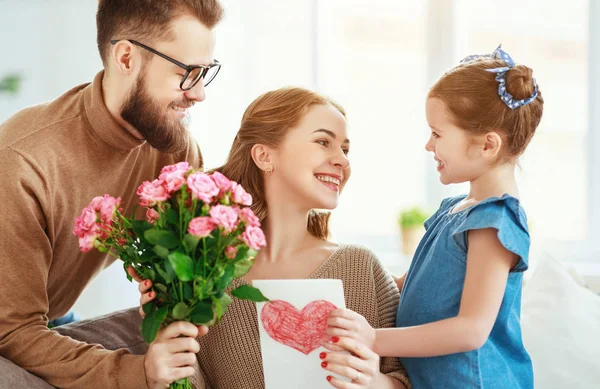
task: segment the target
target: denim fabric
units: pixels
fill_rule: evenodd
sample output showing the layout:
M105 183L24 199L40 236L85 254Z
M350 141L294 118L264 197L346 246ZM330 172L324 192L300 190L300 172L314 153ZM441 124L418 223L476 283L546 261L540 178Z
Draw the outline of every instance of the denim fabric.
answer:
M71 311L65 315L59 318L49 321L48 326L51 328L59 326L76 322L82 319L75 312Z
M445 199L436 213L425 222L426 232L418 247L408 273L403 289L397 315L397 327L408 327L437 321L457 316L459 310L466 272L467 247L467 234L469 230L492 228L497 230L499 240L505 248L519 256L519 261L509 274L503 300L495 323L489 337L483 346L477 350L444 356L423 358L401 358L414 388L442 388L446 389L493 388L528 389L533 388L533 371L531 359L523 345L520 322L521 299L523 272L527 269L530 240L525 212L515 197L505 196L490 198L471 207L455 213L451 212L454 206L466 197L462 196Z

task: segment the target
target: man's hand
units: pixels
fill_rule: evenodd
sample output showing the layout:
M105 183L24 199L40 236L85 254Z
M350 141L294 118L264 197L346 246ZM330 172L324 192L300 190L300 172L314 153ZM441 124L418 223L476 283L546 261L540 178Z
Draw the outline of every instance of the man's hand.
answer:
M194 366L196 362L196 354L200 349L198 342L195 338L199 336L198 328L191 323L179 321L171 324L165 328L159 331L155 340L151 343L145 356L144 364L147 384L150 389L163 389L168 388L171 383L180 379L192 376L195 374Z

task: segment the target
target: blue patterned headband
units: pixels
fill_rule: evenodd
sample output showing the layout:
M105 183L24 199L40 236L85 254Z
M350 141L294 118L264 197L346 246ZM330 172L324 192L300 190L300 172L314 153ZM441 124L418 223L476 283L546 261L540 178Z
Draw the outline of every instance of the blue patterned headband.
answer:
M499 59L505 62L507 66L493 69L486 69L486 71L497 74L495 80L499 82L498 93L502 100L511 110L529 104L534 100L535 100L538 94L537 84L535 79L533 79L534 90L532 95L526 99L516 100L513 97L506 89L506 73L515 66L515 62L510 56L510 55L501 49L501 45L499 45L497 49L492 54L478 55L470 55L459 62L462 64L467 63L482 58Z

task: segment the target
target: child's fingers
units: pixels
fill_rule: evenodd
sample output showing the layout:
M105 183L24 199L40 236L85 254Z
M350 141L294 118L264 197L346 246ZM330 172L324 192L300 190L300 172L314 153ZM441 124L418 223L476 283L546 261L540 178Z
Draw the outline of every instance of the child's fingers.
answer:
M348 309L337 309L329 313L329 318L337 318L335 317L344 318L350 320L356 318L360 315L353 311Z
M352 333L349 331L344 329L333 327L328 327L325 332L329 335L333 336L342 337L352 337Z
M330 316L327 321L328 326L331 327L337 327L342 329L351 330L355 330L359 327L358 326L352 319L349 319L345 317L336 316L334 317Z

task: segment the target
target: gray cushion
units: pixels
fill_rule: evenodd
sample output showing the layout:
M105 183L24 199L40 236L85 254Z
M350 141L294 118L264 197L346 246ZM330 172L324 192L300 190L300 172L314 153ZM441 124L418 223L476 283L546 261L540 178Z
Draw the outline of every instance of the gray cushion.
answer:
M52 389L53 387L40 378L34 375L29 373L20 367L0 356L0 389Z
M93 344L99 344L107 349L112 350L123 348L129 349L132 354L141 355L147 351L147 346L141 335L141 323L142 319L139 314L138 308L132 308L119 311L102 316L65 325L53 328L59 333L77 340Z
M86 343L99 344L110 350L122 348L127 348L131 353L140 355L146 353L147 347L141 336L140 326L142 320L138 312L138 308L131 308L102 316L54 328L58 333ZM4 358L0 357L0 389L52 389L51 385L34 375L17 366Z

